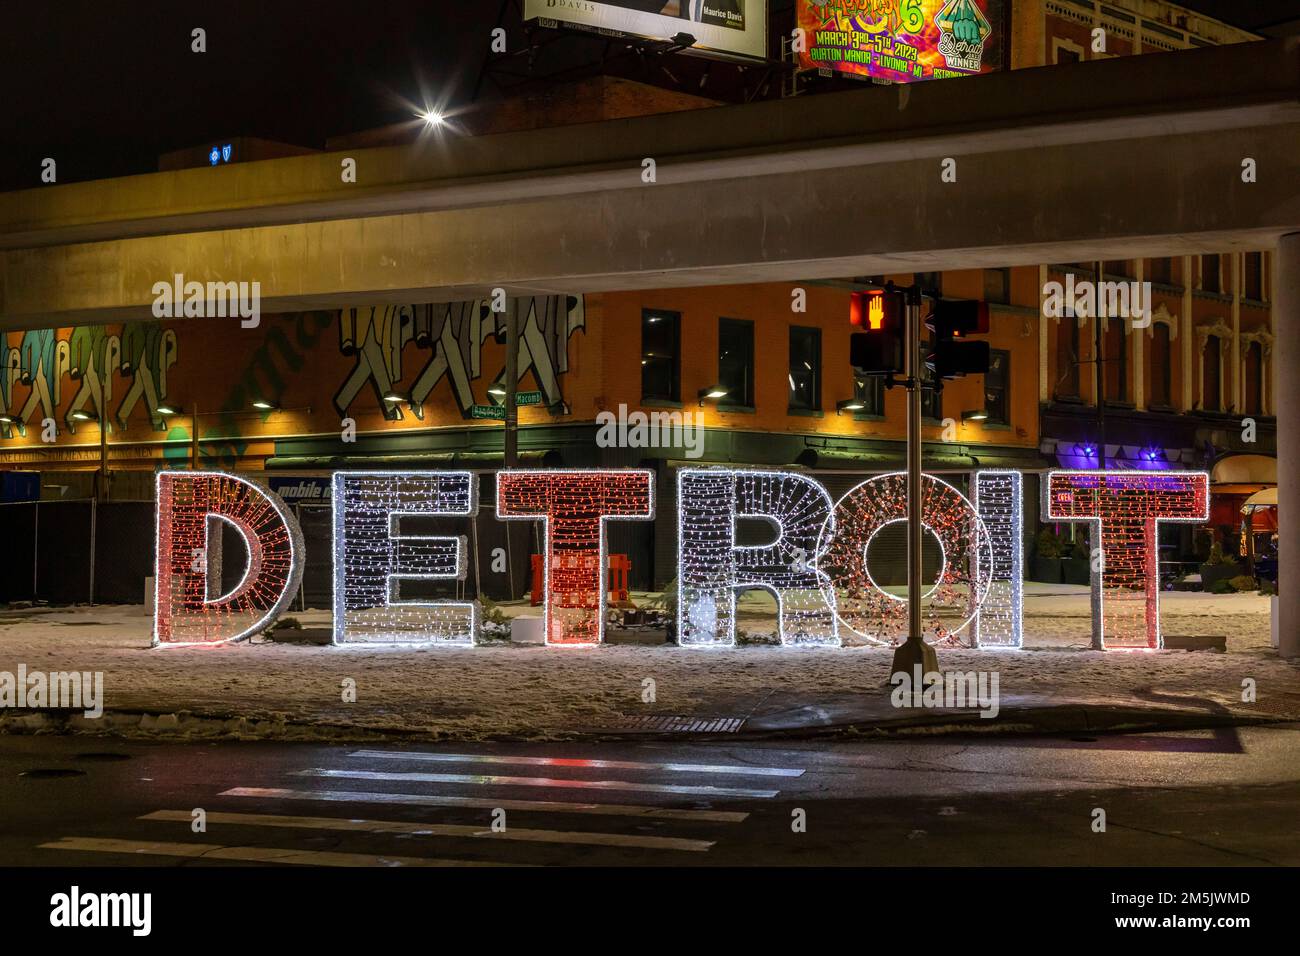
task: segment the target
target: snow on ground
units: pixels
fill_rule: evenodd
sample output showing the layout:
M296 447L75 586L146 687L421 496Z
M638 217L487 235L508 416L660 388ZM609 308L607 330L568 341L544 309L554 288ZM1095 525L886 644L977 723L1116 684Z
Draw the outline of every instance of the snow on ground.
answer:
M886 648L796 649L757 644L717 650L689 650L662 643L616 643L590 649L552 648L492 642L473 648L403 649L368 646L341 647L255 642L216 647L150 649L151 620L140 607L95 606L0 611L0 671L103 671L108 710L195 714L419 732L465 738L499 735L549 736L614 726L626 714L748 715L779 700L805 703L885 692L892 653ZM1039 695L1062 701L1149 703L1176 696L1254 713L1300 715L1300 666L1279 660L1269 646L1269 599L1250 594L1169 593L1162 598L1163 629L1170 634L1227 634L1228 652L1099 652L1090 650L1089 596L1084 587L1029 585L1026 596L1026 650L1004 651L942 648L939 661L943 670L997 670L1003 695ZM769 599L753 591L741 600L741 628L754 635L772 631L775 611ZM1242 707L1241 681L1249 676L1259 684L1259 704ZM328 628L328 612L293 614L308 628ZM347 677L356 681L357 702L344 703L341 687ZM651 705L642 702L643 679L654 679L657 700ZM540 612L521 603L502 607L508 615Z

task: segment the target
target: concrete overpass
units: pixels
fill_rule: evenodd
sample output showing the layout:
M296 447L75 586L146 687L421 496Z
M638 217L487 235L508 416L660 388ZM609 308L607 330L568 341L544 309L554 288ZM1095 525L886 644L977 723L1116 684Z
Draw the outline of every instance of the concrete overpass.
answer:
M499 285L513 292L573 292L1006 265L1266 248L1300 223L1300 44L1277 41L996 74L953 82L884 88L473 139L445 136L418 147L377 149L174 172L0 194L0 321L6 329L147 316L154 282L182 272L188 280L260 280L265 310L477 294ZM344 155L357 159L357 184L340 181ZM1259 182L1241 182L1244 157L1258 161ZM957 182L941 182L940 162L957 160ZM642 183L643 159L657 162L657 184Z
M902 86L472 139L443 136L416 147L355 151L39 189L0 196L0 330L147 318L154 283L180 273L189 281L260 281L263 311L467 297L501 286L512 294L764 281L1275 248L1277 406L1300 407L1300 116L1300 42L1293 39L995 74L953 82ZM1300 656L1300 480L1281 488L1283 652ZM1279 427L1279 473L1300 475L1300 433ZM357 162L357 183L343 183L340 172L345 155ZM942 181L941 162L955 159L957 182ZM1245 159L1256 161L1257 182L1242 182ZM657 162L655 184L641 179L646 158Z

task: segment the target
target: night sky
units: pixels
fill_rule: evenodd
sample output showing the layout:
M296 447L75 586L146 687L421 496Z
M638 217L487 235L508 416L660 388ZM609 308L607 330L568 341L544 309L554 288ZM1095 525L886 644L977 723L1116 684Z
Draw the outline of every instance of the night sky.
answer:
M0 38L0 71L4 100L0 129L0 190L38 187L41 159L56 157L60 182L152 172L161 153L248 134L318 148L330 136L411 119L414 107L435 103L460 104L471 100L498 12L498 0L384 0L303 3L296 0L226 0L220 4L174 0L66 0L20 5L6 2ZM1187 5L1253 29L1300 16L1300 0L1187 0ZM590 63L605 47L604 41L580 37L550 52L556 65ZM192 54L190 31L197 26L207 30L207 53Z

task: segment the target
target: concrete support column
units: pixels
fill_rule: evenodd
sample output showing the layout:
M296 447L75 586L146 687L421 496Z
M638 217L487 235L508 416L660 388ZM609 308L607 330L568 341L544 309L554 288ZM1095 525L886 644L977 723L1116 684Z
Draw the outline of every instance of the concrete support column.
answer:
M1286 658L1300 657L1300 427L1300 414L1293 410L1300 406L1300 233L1293 233L1280 238L1275 260L1274 301L1275 342L1273 351L1275 399L1278 416L1277 436L1279 523L1279 654Z

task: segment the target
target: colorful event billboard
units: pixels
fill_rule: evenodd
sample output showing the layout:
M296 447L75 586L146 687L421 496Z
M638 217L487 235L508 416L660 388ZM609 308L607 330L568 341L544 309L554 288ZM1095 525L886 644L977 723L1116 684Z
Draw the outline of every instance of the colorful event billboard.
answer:
M550 21L602 33L666 39L685 32L695 38L694 50L731 57L763 59L767 56L767 0L524 0L524 19Z
M805 36L804 49L798 52L799 68L823 70L902 83L983 73L1002 67L1005 0L796 0L798 23Z

